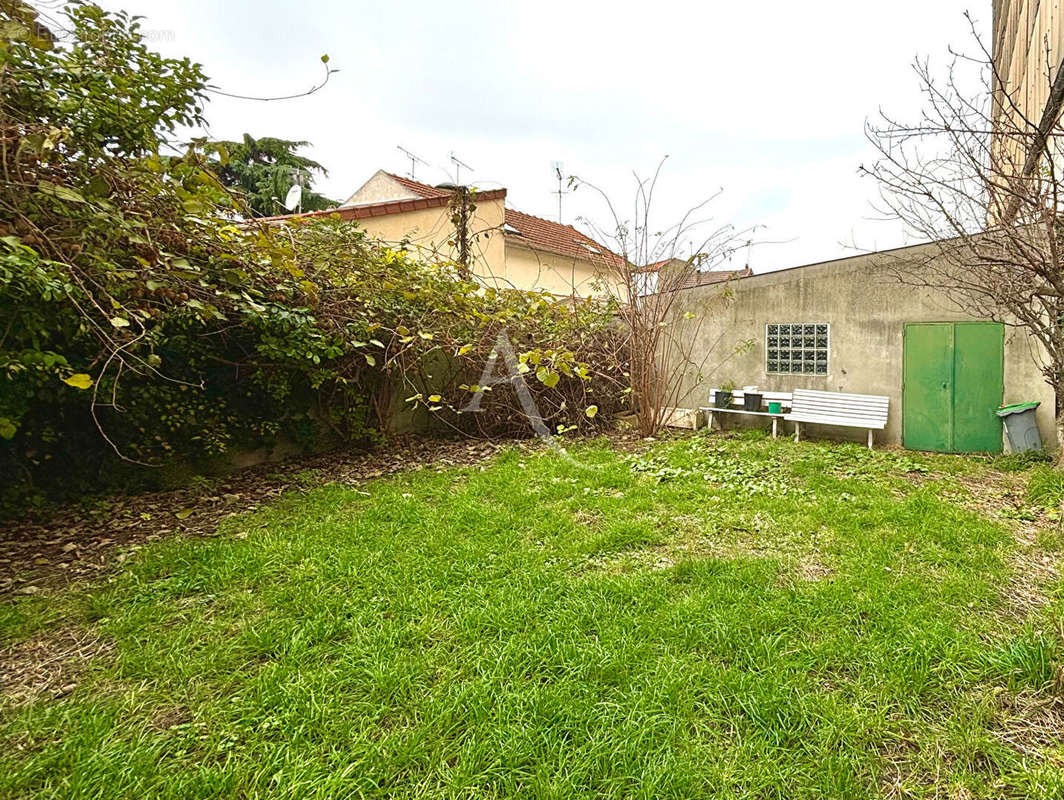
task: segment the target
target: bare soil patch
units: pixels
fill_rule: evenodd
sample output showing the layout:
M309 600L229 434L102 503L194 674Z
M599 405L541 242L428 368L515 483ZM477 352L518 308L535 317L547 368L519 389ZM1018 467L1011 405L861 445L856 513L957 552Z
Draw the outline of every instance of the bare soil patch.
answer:
M1060 527L1062 521L1050 519L1041 508L1029 504L1026 499L1025 473L988 472L978 477L961 476L958 480L966 493L958 499L971 509L1006 526L1014 536L1017 546L1010 560L1011 576L1003 591L1007 614L1022 620L1042 608L1048 603L1047 589L1061 577L1061 554L1048 551L1038 544L1039 533Z
M19 705L31 702L40 697L53 699L65 696L75 689L80 675L89 661L110 650L111 645L91 631L73 628L45 632L25 641L16 643L0 651L0 694L6 702Z
M1033 758L1049 758L1061 763L1060 757L1052 755L1053 751L1059 748L1064 737L1064 699L1057 694L1028 692L1013 694L1003 691L997 697L998 714L993 734L1014 749Z
M781 582L813 582L831 579L832 571L825 563L814 539L802 536L783 535L772 531L770 521L759 514L750 519L749 527L738 528L730 527L720 528L709 522L688 516L673 519L676 529L663 543L641 548L596 554L585 561L581 568L599 572L626 573L642 570L657 571L668 569L683 561L709 558L725 560L746 559L777 559L782 567L779 578Z

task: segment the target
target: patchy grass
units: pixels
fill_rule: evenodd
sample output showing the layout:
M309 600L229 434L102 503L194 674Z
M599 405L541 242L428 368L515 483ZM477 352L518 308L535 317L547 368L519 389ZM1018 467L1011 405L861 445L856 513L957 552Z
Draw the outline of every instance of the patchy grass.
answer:
M571 456L508 451L483 466L405 474L350 488L329 484L228 521L218 539L158 542L135 554L106 587L37 595L0 606L0 661L16 663L86 642L40 690L7 693L0 712L0 797L693 797L1059 797L1064 795L1061 593L1054 571L1026 587L1045 601L1008 614L1020 556L1054 559L1060 548L1055 523L1025 490L1026 472L1004 473L978 461L744 436L680 438L626 456L603 444L574 446Z
M1027 496L1030 501L1051 509L1059 509L1064 501L1064 473L1047 466L1042 465L1033 470L1028 485Z

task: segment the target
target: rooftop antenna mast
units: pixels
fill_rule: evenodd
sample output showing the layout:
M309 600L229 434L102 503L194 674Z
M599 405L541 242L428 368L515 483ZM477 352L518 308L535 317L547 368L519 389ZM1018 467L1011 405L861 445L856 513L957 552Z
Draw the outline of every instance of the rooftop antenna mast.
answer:
M562 213L563 195L570 193L563 189L565 177L563 171L563 164L559 161L553 161L550 166L554 172L558 182L558 189L553 193L557 195L558 201L558 222L562 224Z
M455 166L455 183L461 186L460 171L463 167L471 172L475 169L459 159L452 150L449 155L449 159Z
M415 171L416 166L418 163L429 167L429 163L415 154L400 145L397 145L397 149L403 153L405 157L410 159L411 164L410 169L409 176L412 180L416 180Z

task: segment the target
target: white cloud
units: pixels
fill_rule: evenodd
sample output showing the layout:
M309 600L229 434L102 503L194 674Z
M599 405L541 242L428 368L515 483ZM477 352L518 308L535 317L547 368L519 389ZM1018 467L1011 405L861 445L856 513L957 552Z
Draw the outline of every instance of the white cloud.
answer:
M787 242L759 247L751 256L757 270L845 256L844 240L868 248L902 243L897 226L870 222L875 187L856 176L857 166L872 157L863 138L863 122L882 106L908 114L917 107L916 83L909 66L919 52L945 61L948 45L970 45L961 1L856 3L851 0L730 2L607 3L549 0L532 3L391 3L320 0L310 5L270 0L219 3L206 0L106 0L105 5L141 14L160 51L201 61L215 84L229 91L270 95L308 88L319 76L319 56L326 51L338 72L324 91L306 99L282 103L257 103L217 98L208 109L212 136L269 135L312 141L308 154L331 168L322 188L333 197L344 198L379 166L399 172L409 167L395 145L404 145L434 163L417 174L432 183L446 179L451 149L476 168L471 180L481 186L507 186L511 205L547 217L558 213L549 162L562 159L567 170L594 181L627 207L632 196L631 171L649 174L663 155L669 155L658 206L663 223L722 186L727 190L715 208L739 225L766 224L762 239ZM607 221L589 193L580 192L564 199L567 222L579 214ZM981 28L989 27L990 3L977 7Z

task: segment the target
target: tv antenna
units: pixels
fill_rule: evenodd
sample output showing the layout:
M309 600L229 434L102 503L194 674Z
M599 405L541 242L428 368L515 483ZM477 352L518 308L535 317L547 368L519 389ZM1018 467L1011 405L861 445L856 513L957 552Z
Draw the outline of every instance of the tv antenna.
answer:
M459 159L452 150L449 155L449 159L455 166L455 183L461 186L460 171L463 167L471 172L475 170L471 166Z
M400 145L397 145L397 149L403 153L406 158L410 159L411 164L410 168L409 177L412 179L416 179L415 172L416 165L419 164L429 166L429 162L426 161Z
M551 161L551 167L554 172L558 182L558 189L553 193L557 195L558 201L558 222L562 224L562 213L563 195L570 193L563 188L565 177L563 171L563 164L559 161Z

